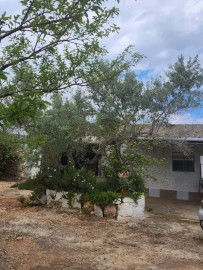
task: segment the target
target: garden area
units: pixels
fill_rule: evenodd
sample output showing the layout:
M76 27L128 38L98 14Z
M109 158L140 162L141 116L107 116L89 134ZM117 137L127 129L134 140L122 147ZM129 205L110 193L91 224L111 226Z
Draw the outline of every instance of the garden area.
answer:
M34 177L17 184L18 189L27 190L33 190L32 194L29 198L29 200L21 196L19 199L23 205L43 205L47 203L48 205L72 208L78 208L89 214L92 213L104 217L109 215L107 209L110 206L110 216L114 218L118 217L117 207L121 206L124 202L135 207L141 196L144 201L144 183L143 176L137 172L129 171L121 173L122 165L118 166L119 162L113 155L115 148L114 146L108 149L108 155L106 156L105 165L101 166L103 175L103 177L96 176L94 171L87 169L89 160L81 160L81 168L76 168L76 164L68 160L66 155L66 164L59 164L58 166L46 167L38 172ZM142 215L144 210L144 202L142 202ZM64 161L64 152L63 154L62 161ZM115 162L117 167L113 167ZM131 217L136 214L131 213ZM125 155L123 152L123 158Z
M202 269L203 263L202 257L203 247L203 240L202 231L199 225L197 214L199 204L193 203L166 201L146 198L146 209L143 218L138 220L120 222L111 218L101 218L94 215L88 214L78 209L68 209L66 208L34 206L30 207L22 206L18 199L21 195L27 198L31 195L31 191L21 190L14 188L9 188L16 182L0 182L0 237L1 241L0 252L0 270L64 270L68 269L79 270L103 270L107 269L114 270L140 270L147 269L166 270L175 269L198 270Z

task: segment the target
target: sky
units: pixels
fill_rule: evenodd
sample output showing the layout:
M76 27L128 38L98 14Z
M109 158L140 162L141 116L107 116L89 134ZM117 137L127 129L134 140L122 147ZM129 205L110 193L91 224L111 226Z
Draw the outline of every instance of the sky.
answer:
M120 30L119 34L112 34L109 38L102 41L105 45L110 53L111 58L119 53L126 47L132 43L135 47L135 51L146 56L136 67L136 72L145 80L147 80L163 74L167 69L169 65L175 63L178 55L183 54L186 59L191 56L199 55L200 62L203 67L203 0L120 0L119 8L120 12L119 16L115 18L113 22L120 26ZM190 109L177 115L171 117L171 123L203 123L203 103L199 109ZM6 10L15 14L19 9L18 0L0 0L0 13ZM110 3L115 1L109 0Z
M203 67L203 0L121 0L119 6L120 10L120 14L115 21L121 28L119 35L113 35L106 41L106 45L111 54L117 54L130 44L134 45L137 52L144 54L145 58L140 63L137 67L137 73L146 79L149 79L161 75L167 70L169 65L176 62L178 55L183 54L186 59L193 57L198 54L200 61ZM203 123L203 101L200 107L195 109L189 109L177 115L173 115L170 120L173 123Z

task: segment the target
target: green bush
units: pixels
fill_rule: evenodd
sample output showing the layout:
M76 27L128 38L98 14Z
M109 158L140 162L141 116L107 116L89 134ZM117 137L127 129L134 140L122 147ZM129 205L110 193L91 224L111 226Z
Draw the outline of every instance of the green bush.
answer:
M45 191L47 189L55 190L60 191L72 191L76 193L90 193L94 191L96 187L96 178L94 174L90 171L84 169L76 170L73 166L69 165L63 176L58 169L53 167L49 167L38 173L34 179L30 179L22 183L18 184L18 189L24 189L33 190L37 196L42 195Z
M41 195L45 194L47 188L48 189L59 190L59 182L60 174L57 169L49 167L47 169L42 172L39 172L34 179L29 179L26 181L18 184L18 188L21 189L29 190L33 190L33 191L38 198L40 198Z
M142 193L144 193L144 181L142 175L138 174L135 172L134 172L127 178L120 178L119 181L119 190L117 191L122 192L124 190L128 192L129 194L137 192Z
M69 166L62 177L59 182L59 188L62 190L68 191L71 190L75 192L84 193L90 193L94 191L96 187L96 178L94 174L90 171L83 168L78 170L73 167L74 166Z
M122 197L130 197L136 202L140 195L144 193L144 177L142 169L140 169L140 166L144 167L145 161L142 154L136 152L134 147L127 147L121 155L120 150L119 152L117 145L113 144L109 146L109 147L105 157L106 161L102 168L106 179L106 183L98 184L98 191L101 187L101 191L110 191L120 193ZM128 176L124 177L124 172L128 172ZM136 166L138 169L135 171ZM119 176L120 173L120 178Z
M120 194L115 192L110 191L104 192L98 192L97 190L97 192L90 194L90 196L89 198L91 202L101 207L101 208L103 212L104 215L104 210L106 206L111 204L117 199L120 197Z
M35 181L30 179L29 179L25 181L14 185L11 187L18 187L18 189L23 190L34 190L34 189L36 185Z
M6 176L16 176L17 174L18 168L20 161L20 156L18 147L14 144L10 143L1 143L0 141L0 179L2 176L2 178Z
M72 201L75 195L76 194L72 191L68 191L70 192L67 192L67 194L65 194L64 193L63 198L67 199L68 203L69 206L72 207Z

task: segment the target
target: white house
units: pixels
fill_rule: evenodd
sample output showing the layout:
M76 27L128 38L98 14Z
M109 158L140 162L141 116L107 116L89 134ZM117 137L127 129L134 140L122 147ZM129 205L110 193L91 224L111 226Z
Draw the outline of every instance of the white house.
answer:
M154 157L162 158L166 159L164 163L159 165L155 165L150 168L150 172L157 180L155 181L151 179L146 179L146 187L148 196L166 199L200 201L203 197L203 125L172 125L159 131L159 140L171 142L162 147L157 147L153 152ZM186 153L185 149L186 144L191 151Z

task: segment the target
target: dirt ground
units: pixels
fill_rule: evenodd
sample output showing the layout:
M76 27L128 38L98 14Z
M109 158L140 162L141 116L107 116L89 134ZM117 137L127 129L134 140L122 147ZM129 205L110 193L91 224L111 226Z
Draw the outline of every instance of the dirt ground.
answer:
M9 189L10 183L0 182L0 270L57 270L61 269L86 270L126 269L131 270L148 269L152 270L179 269L190 270L199 269L203 269L203 232L200 227L198 222L197 213L199 205L197 203L161 201L156 199L148 199L146 203L148 209L143 220L127 222L119 222L115 220L97 218L94 216L88 216L79 212L54 209L43 207L33 207L23 208L20 204L17 199L22 192L15 189ZM30 192L23 192L27 196Z

